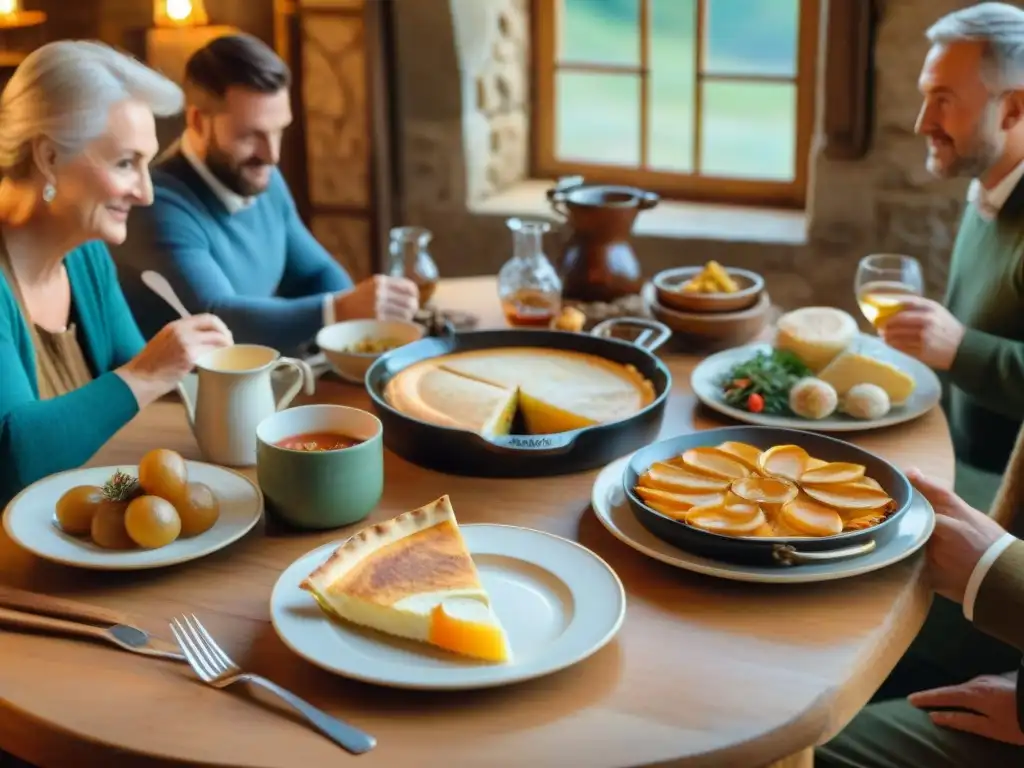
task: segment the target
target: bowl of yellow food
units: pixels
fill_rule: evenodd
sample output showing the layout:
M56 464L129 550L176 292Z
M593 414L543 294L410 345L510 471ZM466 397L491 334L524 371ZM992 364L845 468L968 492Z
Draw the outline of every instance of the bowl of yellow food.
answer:
M652 533L677 547L712 559L752 564L784 566L824 562L866 555L884 543L896 532L896 521L909 510L914 493L907 477L891 463L851 443L817 433L793 429L743 426L705 430L661 441L634 453L623 477L624 491L636 518Z
M669 309L684 312L734 312L755 306L764 291L765 283L762 276L749 270L722 267L717 261L710 261L702 266L692 266L669 269L658 273L652 280L659 303Z
M324 327L317 334L316 343L336 374L343 379L355 383L363 383L366 372L377 358L392 350L423 338L427 328L417 323L398 320L385 320L363 319L338 322Z

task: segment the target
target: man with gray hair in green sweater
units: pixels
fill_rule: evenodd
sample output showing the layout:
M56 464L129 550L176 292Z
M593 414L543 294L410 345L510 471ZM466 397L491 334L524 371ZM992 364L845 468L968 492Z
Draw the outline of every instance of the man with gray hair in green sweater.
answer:
M939 177L972 177L968 200L954 248L944 303L914 297L879 330L886 343L928 364L945 378L945 405L959 461L995 475L1021 471L1020 461L1006 469L1024 418L1024 36L1024 9L988 1L945 16L927 31L930 47L918 82L924 101L915 129L928 141L927 169ZM930 562L932 580L940 589L921 634L873 700L840 735L816 752L817 768L968 768L1024 765L1024 699L1024 689L1014 692L1021 651L975 629L974 595L986 569L998 560L1005 564L990 589L984 613L1024 631L1024 618L1015 611L1015 598L1024 588L1024 574L1001 554L1013 537L998 540L991 534L976 554L977 566L964 591L941 591L946 574L941 563ZM941 490L932 486L930 496L941 518L964 502L938 499ZM973 532L959 529L963 539L958 550L970 550ZM939 526L936 547L950 533Z
M906 310L892 317L881 330L883 340L943 373L948 385L946 405L958 458L974 467L1001 475L1024 417L1024 185L1020 184L1024 167L1024 11L1008 4L984 3L940 19L927 33L933 43L919 81L925 99L916 130L928 140L927 168L938 177L972 177L968 199L951 260L947 291L943 304L925 299L911 299Z

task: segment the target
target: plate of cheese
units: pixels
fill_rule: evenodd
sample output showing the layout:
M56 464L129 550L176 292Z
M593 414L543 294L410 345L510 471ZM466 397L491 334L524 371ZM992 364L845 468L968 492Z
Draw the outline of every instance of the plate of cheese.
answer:
M783 314L777 322L774 341L733 348L708 357L691 374L691 387L699 400L712 409L745 423L829 432L839 432L881 428L915 419L931 410L941 400L941 382L927 365L888 346L878 338L861 333L853 316L839 309L828 307L806 307Z

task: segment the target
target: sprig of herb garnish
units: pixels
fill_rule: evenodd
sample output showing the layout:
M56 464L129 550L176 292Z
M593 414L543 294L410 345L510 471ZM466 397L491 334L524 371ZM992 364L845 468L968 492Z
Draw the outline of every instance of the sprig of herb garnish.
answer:
M103 489L104 495L108 500L118 502L125 502L129 501L135 497L141 489L136 478L120 470L116 470L112 476L104 483Z
M794 353L782 350L774 350L770 352L759 351L751 358L733 367L719 382L726 403L731 406L757 413L761 412L774 415L791 415L788 400L790 390L797 381L813 373Z

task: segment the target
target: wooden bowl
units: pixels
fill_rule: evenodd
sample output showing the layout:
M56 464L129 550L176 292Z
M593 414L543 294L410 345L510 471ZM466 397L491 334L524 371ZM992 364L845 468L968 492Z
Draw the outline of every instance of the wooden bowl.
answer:
M674 348L680 344L691 347L723 349L747 343L759 335L769 323L774 313L768 293L762 291L752 306L733 312L682 312L663 306L657 299L656 288L649 282L641 292L653 316L673 331Z
M726 273L738 284L739 290L732 293L687 293L679 290L685 283L703 271L703 266L690 266L663 270L654 276L653 283L658 302L665 308L683 312L701 313L726 312L734 312L754 306L764 292L765 283L762 276L752 271L734 268L725 268Z

